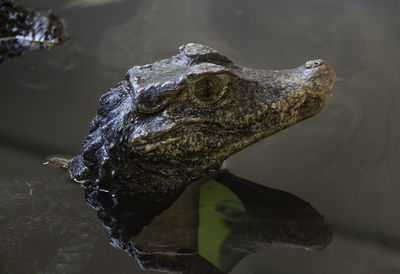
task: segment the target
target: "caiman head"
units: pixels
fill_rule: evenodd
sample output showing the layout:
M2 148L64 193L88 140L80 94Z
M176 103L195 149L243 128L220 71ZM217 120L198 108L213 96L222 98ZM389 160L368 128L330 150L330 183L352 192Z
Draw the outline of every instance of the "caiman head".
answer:
M106 188L112 186L115 182L130 181L139 189L147 191L178 188L218 169L225 159L244 148L276 132L318 113L323 107L326 93L331 92L335 79L335 74L331 67L322 60L309 61L300 67L287 70L260 70L240 67L214 49L198 44L189 44L181 47L178 55L147 65L133 67L128 72L125 79L101 98L97 115L92 122L90 134L83 143L83 153L72 160L70 167L71 177L77 180L85 180Z

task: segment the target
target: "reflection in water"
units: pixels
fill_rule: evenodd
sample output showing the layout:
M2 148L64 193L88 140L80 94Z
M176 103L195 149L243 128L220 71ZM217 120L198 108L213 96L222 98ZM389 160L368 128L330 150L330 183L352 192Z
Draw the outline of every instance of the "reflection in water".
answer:
M262 186L234 176L226 171L210 179L190 185L183 193L119 193L112 195L108 193L87 189L86 196L88 203L98 211L98 216L109 231L110 243L117 248L126 249L129 254L135 257L143 269L188 273L228 273L244 256L272 247L291 247L317 250L326 247L332 239L332 232L324 222L323 217L310 204L291 194Z

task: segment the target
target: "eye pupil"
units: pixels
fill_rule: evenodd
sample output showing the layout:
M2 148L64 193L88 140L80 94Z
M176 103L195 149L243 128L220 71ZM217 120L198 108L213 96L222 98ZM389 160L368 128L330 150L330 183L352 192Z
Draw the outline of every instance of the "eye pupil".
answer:
M194 93L198 99L205 101L210 101L216 98L219 94L221 90L221 81L218 77L210 76L202 79L195 83L194 88Z

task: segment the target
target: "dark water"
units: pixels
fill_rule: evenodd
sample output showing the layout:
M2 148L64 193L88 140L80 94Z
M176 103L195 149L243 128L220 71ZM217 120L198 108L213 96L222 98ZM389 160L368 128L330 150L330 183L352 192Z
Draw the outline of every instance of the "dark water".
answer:
M286 191L312 204L315 209L325 216L325 221L333 232L333 240L324 250L313 252L301 249L279 248L269 249L246 257L233 268L233 273L400 273L400 235L399 231L400 189L400 107L400 30L400 1L339 0L263 1L236 0L206 1L168 0L118 1L83 1L87 6L73 1L35 0L18 2L39 9L52 9L65 20L71 40L49 51L32 51L0 65L0 232L0 272L13 273L142 273L138 264L123 251L110 246L106 230L102 227L93 209L86 205L82 188L68 182L65 174L42 166L43 158L53 153L71 155L79 153L81 141L87 135L89 122L95 114L99 96L119 82L131 65L149 63L175 54L179 45L196 41L217 49L239 64L255 68L277 69L295 67L310 59L325 58L336 71L338 80L324 110L318 115L273 136L231 157L227 163L232 173L262 185Z

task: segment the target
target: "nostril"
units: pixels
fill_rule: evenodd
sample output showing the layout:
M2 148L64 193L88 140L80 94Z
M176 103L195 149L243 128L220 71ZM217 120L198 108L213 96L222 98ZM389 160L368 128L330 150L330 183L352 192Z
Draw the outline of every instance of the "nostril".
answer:
M320 66L326 63L325 61L321 59L316 59L318 60L314 60L315 67L316 66Z
M305 66L307 69L312 67L313 65L313 61L307 61L305 64Z
M307 69L312 68L314 68L325 64L326 62L324 60L320 59L315 59L317 60L311 60L306 62L305 66Z

